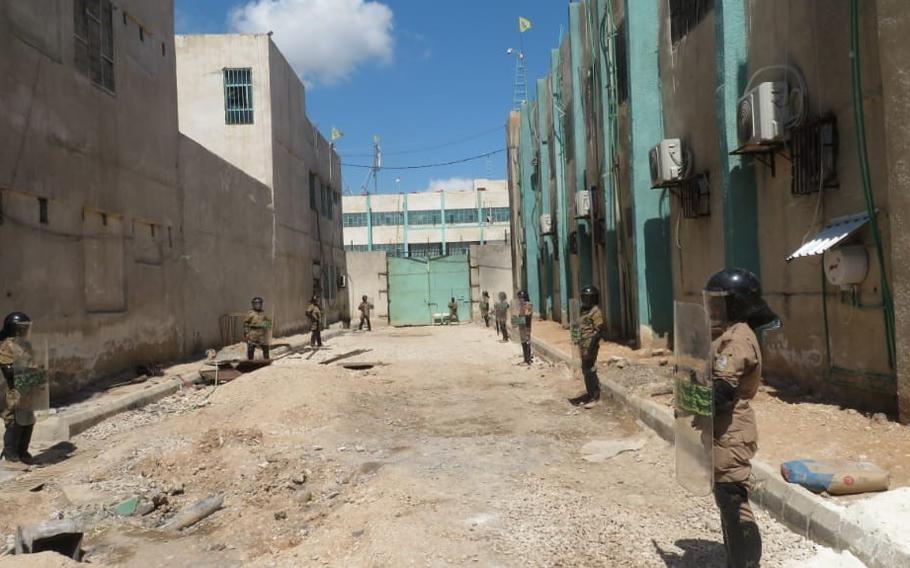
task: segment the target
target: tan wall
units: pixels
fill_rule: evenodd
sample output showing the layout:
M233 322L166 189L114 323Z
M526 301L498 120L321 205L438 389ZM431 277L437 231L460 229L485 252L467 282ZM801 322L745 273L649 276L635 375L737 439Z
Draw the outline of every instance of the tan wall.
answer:
M753 159L746 159L746 174L753 176L757 185L761 270L766 297L784 321L784 329L768 336L765 344L766 376L798 381L805 386L832 388L824 383L827 356L821 293L821 256L787 262L785 258L834 217L866 211L860 181L851 94L850 67L849 9L847 2L790 2L786 0L752 0L748 6L748 69L743 69L744 83L757 71L770 65L789 65L803 73L808 84L810 120L829 113L836 115L840 139L838 162L839 188L807 196L792 196L790 162L778 155L776 175ZM672 243L675 299L698 302L705 279L724 265L723 197L716 114L715 15L713 10L675 46L669 45L666 8L663 4L660 54L665 136L682 138L693 151L697 172L708 172L711 182L711 217L694 220L682 219L676 198L672 198ZM840 293L828 286L828 297L830 340L833 366L876 373L888 373L882 310L856 308L841 302ZM864 2L861 16L865 109L872 174L886 254L890 259L884 126L877 46L875 5ZM870 254L870 274L858 290L864 303L878 304L879 279L869 227L857 233L852 242L865 244ZM783 79L781 72L769 71L755 81ZM854 377L838 377L839 381L862 384L861 372ZM875 399L861 390L854 395Z
M367 295L375 307L371 317L372 326L383 323L388 324L388 277L387 256L385 252L347 252L347 267L348 273L347 291L349 299L351 321L354 326L359 325L360 315L358 308L363 295Z
M471 272L472 298L472 315L477 320L480 316L478 304L483 291L489 292L491 305L497 301L499 292L505 292L509 298L513 297L516 290L512 275L512 255L510 245L505 244L501 245L471 245L469 253L469 257Z

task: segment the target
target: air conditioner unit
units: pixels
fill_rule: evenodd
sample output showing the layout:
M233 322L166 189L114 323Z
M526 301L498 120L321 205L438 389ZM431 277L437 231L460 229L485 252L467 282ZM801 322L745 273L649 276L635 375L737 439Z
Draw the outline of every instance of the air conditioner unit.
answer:
M337 288L342 289L346 288L346 283L347 279L345 274L341 274L337 275L336 284L337 282Z
M760 148L764 145L772 144L783 140L789 118L789 90L786 82L780 81L762 83L748 92L739 101L737 107L737 131L738 143L741 150L751 147Z
M576 217L588 217L591 213L591 191L586 190L576 192L575 197L575 211Z
M677 184L684 178L688 169L685 155L680 139L664 139L651 150L649 156L652 187L664 187Z
M554 230L552 216L549 214L545 214L540 216L540 232L544 235L553 234Z

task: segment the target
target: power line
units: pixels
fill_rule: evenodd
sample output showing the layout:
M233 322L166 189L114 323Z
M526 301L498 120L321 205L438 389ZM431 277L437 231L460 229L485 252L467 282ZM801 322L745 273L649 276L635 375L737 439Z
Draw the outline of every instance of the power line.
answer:
M420 153L448 147L475 140L482 137L495 132L502 132L505 127L502 124L497 126L458 140L419 148L389 152L384 152L385 156L394 155L403 155ZM368 157L372 157L374 153L342 153L342 157L347 158Z
M382 170L405 170L424 169L447 166L478 160L491 156L505 152L505 148L466 158L446 162L430 164L409 166L382 166ZM342 163L341 165L345 167L349 167L367 169L374 169L374 165Z

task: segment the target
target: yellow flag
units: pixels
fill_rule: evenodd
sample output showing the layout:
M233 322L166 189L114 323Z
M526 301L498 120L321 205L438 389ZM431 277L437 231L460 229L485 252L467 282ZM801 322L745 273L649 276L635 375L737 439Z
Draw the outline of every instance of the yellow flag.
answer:
M331 134L331 141L334 142L344 136L343 132L334 127L332 127Z
M519 17L519 29L522 33L527 31L531 29L532 25L531 21L523 17Z

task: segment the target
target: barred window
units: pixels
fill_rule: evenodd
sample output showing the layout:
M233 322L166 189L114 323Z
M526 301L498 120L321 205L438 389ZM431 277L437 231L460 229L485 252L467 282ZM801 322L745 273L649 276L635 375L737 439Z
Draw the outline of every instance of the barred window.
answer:
M678 43L682 39L703 20L706 15L713 7L713 0L669 0L669 10L671 34L671 39L674 44Z
M477 209L472 208L470 209L459 209L445 210L447 224L474 224L478 222L478 214Z
M344 213L342 217L343 217L343 227L367 227L367 213Z
M441 243L415 243L409 245L409 250L411 258L432 258L441 256L442 252L442 247Z
M507 207L499 207L486 210L486 220L490 223L498 223L509 222L511 218L511 210Z
M254 118L252 88L252 70L248 68L226 68L223 70L224 82L225 112L225 120L227 125L245 125L254 123Z
M351 244L344 246L345 251L352 252L367 252L369 249L369 245L355 245Z
M479 242L460 242L456 243L449 243L447 246L447 253L450 255L461 255L465 256L468 255L469 251L471 245L479 245Z
M317 177L315 173L311 172L309 174L309 206L312 211L317 211L317 198L316 194L317 190Z
M112 92L115 92L114 69L113 9L111 0L74 0L74 63L77 71L89 78L94 83Z
M403 225L403 213L399 211L393 212L372 212L372 226L388 226Z
M410 211L408 221L410 226L431 225L439 225L442 221L441 211L437 210L426 210L424 211Z

